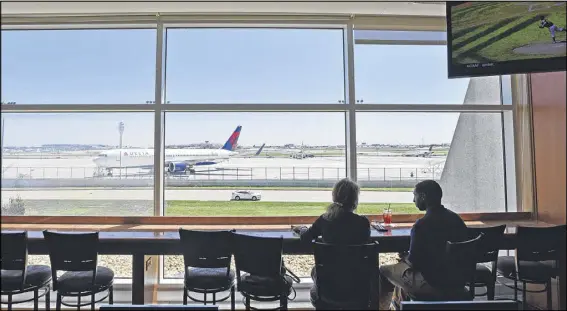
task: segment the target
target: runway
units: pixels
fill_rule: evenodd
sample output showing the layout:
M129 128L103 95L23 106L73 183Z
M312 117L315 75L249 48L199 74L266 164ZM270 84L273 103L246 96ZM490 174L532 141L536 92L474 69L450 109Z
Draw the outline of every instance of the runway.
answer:
M63 189L24 190L2 190L2 197L17 197L18 195L24 200L86 200L90 201L99 200L125 201L142 200L153 201L153 190L149 189L136 189L126 190L104 189ZM261 193L263 201L276 202L332 202L331 191L307 191L285 190L257 190ZM233 190L199 190L187 189L179 190L165 190L165 200L225 201L229 201ZM360 203L410 203L414 200L412 192L390 192L368 191L362 190L360 194Z

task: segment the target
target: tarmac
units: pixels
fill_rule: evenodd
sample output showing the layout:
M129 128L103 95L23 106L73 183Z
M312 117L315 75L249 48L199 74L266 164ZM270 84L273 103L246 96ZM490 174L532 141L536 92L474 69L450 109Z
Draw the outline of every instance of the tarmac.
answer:
M71 189L59 188L61 189L44 190L2 190L2 196L11 197L19 196L24 200L124 200L153 200L153 189L144 190L140 189L131 190L91 189ZM310 191L296 190L258 190L262 197L262 201L277 202L331 202L332 198L331 191L315 190ZM185 200L208 201L230 201L233 190L202 190L184 189L182 190L165 190L165 200ZM412 192L392 192L366 191L362 190L360 196L360 203L374 203L378 202L393 203L410 203L414 200Z
M288 181L321 180L337 180L346 176L344 157L322 157L303 159L277 158L232 158L228 162L198 170L196 174L167 177L193 180L284 180ZM114 177L92 177L96 169L91 157L86 156L82 157L76 155L66 158L30 158L27 154L25 158L8 158L2 160L2 179L56 179L61 178L81 180L87 178L110 179L153 178L151 172L134 169L115 170ZM370 156L358 155L358 180L391 180L439 178L445 161L445 157L420 158L416 157ZM7 198L20 196L23 200L35 201L46 200L79 200L93 202L124 201L153 201L153 189L149 188L118 189L100 188L31 188L2 188L2 198ZM260 190L263 201L282 202L331 202L331 191L309 190ZM208 200L219 201L230 200L233 190L189 189L165 189L165 200ZM384 202L389 203L411 203L413 199L412 192L389 192L367 191L361 190L360 203Z

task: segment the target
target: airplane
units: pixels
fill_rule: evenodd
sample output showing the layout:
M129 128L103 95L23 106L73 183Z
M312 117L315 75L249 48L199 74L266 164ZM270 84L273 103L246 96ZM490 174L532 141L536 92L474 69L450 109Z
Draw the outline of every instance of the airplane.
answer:
M433 149L433 145L430 145L428 149L421 148L416 150L403 153L402 155L406 157L422 157L426 158L431 157L432 153L433 155L432 147Z
M242 126L238 126L220 149L165 149L165 166L169 174L188 173L186 172L195 173L195 167L201 166L214 165L225 161L234 156L239 154L236 150L239 137L241 132ZM112 176L112 169L127 168L142 168L153 169L153 164L154 158L153 149L113 149L99 154L93 160L99 171L94 174L104 175L104 170L106 170L106 175ZM263 145L262 146L255 155L257 155L262 151Z
M299 151L295 150L279 150L279 152L284 153L289 153L289 157L295 159L299 159L312 158L315 156L314 155L305 151L303 141L302 143Z

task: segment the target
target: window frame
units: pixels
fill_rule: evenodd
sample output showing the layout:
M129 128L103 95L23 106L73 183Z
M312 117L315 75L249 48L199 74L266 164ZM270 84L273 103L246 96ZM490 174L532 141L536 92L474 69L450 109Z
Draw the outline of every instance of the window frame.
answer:
M344 14L331 16L242 14L238 15L195 15L163 14L158 13L143 15L75 16L50 16L34 17L2 16L2 30L24 30L103 29L156 29L155 91L153 104L103 104L87 105L83 104L15 105L3 105L2 110L7 113L86 112L152 112L154 116L154 163L154 216L142 217L123 217L112 220L118 224L144 224L147 218L164 217L172 220L172 224L189 224L199 220L181 217L171 218L163 216L165 180L163 163L164 159L165 140L164 133L165 112L341 112L345 113L345 161L347 176L357 181L356 124L356 113L360 111L385 112L486 112L501 113L505 111L514 111L514 134L517 133L518 118L529 120L529 115L520 115L516 110L516 100L510 105L469 105L375 104L356 104L356 93L354 71L354 48L356 44L373 44L440 45L440 41L390 40L354 40L354 33L356 29L366 30L437 31L445 30L440 26L442 18L401 16L412 23L411 27L401 26L390 17L353 16ZM182 27L217 28L292 28L343 29L344 87L344 103L333 104L164 104L166 33L168 29L177 29ZM49 223L70 223L79 224L108 223L103 216L78 217L74 216L52 217ZM48 223L35 216L1 216L1 223ZM512 94L527 94L529 86L513 83ZM281 221L296 223L302 217L281 217ZM503 220L516 217L507 212L500 215ZM519 148L528 148L524 144L520 146L515 144L516 155L520 152ZM526 205L522 203L524 212L534 212L526 209ZM516 192L517 199L521 197L523 193ZM520 159L516 158L516 170ZM416 218L420 214L411 214ZM525 192L527 187L521 187ZM512 185L519 189L519 185Z

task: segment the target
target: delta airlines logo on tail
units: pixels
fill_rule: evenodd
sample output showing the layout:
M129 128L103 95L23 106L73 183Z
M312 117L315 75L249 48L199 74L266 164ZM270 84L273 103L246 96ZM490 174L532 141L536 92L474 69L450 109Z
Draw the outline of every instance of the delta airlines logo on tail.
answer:
M229 138L225 144L222 148L224 150L232 151L236 150L238 141L241 131L242 126L238 126Z

